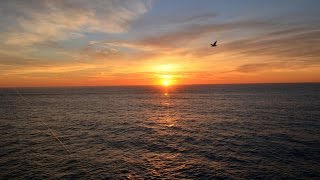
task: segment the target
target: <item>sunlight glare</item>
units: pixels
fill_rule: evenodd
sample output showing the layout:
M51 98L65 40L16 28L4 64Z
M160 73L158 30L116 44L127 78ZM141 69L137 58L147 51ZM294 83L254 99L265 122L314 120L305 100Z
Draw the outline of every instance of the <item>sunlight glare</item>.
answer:
M160 65L154 66L154 69L153 69L157 75L157 84L162 86L164 87L168 87L173 85L176 84L177 65L171 64L164 64Z
M163 81L163 85L166 87L168 87L170 84L170 80L168 79L164 79Z

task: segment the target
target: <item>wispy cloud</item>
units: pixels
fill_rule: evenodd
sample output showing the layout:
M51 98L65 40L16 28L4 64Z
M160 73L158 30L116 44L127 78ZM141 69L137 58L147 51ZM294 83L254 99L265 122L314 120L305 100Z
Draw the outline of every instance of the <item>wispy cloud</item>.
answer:
M320 54L320 50L317 44L320 36L320 32L316 26L307 26L294 24L288 27L278 28L278 23L270 20L262 21L251 21L238 21L226 23L202 25L191 25L183 26L178 30L157 35L142 37L138 39L130 40L104 41L94 42L95 46L108 47L107 52L110 53L110 49L115 48L119 54L124 53L128 54L128 52L123 52L123 48L128 48L138 51L142 51L141 54L151 53L161 56L183 56L190 55L198 61L203 61L200 59L216 58L220 61L223 54L229 57L224 56L224 61L228 61L232 59L238 61L238 65L234 65L232 72L252 73L264 71L271 71L297 69L301 69L319 66L320 62L318 58ZM239 40L233 40L225 42L219 40L218 51L214 51L208 47L208 44L197 46L198 41L209 37L213 34L230 32L239 30L246 31L255 29L254 35L246 36ZM246 59L252 59L250 64Z
M271 72L272 71L294 71L307 69L314 68L318 68L320 67L320 63L308 63L304 61L296 61L290 62L282 61L277 61L279 62L258 63L250 63L241 65L235 68L234 70L228 72L252 73L254 73L267 71Z
M274 70L276 68L285 67L289 66L282 63L258 63L254 64L245 64L238 67L234 70L229 72L233 72L250 73L254 73L262 71L267 71Z
M134 40L123 40L110 41L106 40L106 41L97 42L95 43L107 44L111 46L120 47L124 47L147 51L160 50L164 51L169 50L174 48L177 49L181 48L186 47L186 45L191 45L198 40L202 38L206 38L211 36L212 34L225 32L238 29L247 29L267 26L270 23L267 21L241 21L237 22L233 22L201 25L197 24L190 24L181 26L178 30L175 31L165 32L161 34L145 36Z
M277 31L260 35L256 37L251 37L246 39L234 41L226 44L224 50L227 50L237 52L240 56L240 54L244 55L267 56L265 55L276 57L304 58L314 58L319 57L320 53L320 48L317 44L319 43L320 39L320 34L319 27L309 28L293 28L285 30Z
M148 5L147 1L141 0L134 1L124 0L102 1L104 0L82 1L75 1L71 0L61 1L46 0L42 1L38 0L30 1L13 1L1 1L0 5L4 11L0 11L1 16L0 21L1 24L6 26L1 28L2 33L0 35L4 43L10 45L30 45L47 41L55 41L73 38L81 36L83 32L121 33L127 31L131 22L148 11Z
M204 21L210 20L218 16L218 14L217 13L207 12L205 13L204 13L192 15L185 17L178 17L172 20L172 22L177 23L198 23Z

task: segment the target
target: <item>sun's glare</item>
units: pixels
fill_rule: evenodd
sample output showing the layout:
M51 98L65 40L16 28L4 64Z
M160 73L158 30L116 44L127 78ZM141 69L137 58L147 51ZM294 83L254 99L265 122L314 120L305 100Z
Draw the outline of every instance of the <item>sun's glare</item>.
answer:
M164 79L162 83L163 85L163 86L167 87L170 86L171 82L170 84L170 80L166 79Z
M153 69L156 74L157 84L162 86L165 87L169 87L177 83L177 77L178 69L178 65L174 64L161 64L163 65L159 65L153 66Z
M161 86L168 87L172 85L174 80L173 81L173 76L172 75L164 74L160 76L160 83L163 85Z

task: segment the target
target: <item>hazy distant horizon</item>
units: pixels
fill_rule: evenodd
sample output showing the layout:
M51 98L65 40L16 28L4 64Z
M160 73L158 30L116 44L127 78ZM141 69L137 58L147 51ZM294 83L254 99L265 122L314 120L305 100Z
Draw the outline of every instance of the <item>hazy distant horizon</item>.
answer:
M165 87L164 87L160 84L150 84L148 85L87 85L69 86L16 86L0 87L0 89L3 88L66 88L71 87L69 88L78 87L138 87L143 86L152 87L156 87L167 88ZM187 86L204 86L209 85L207 86L214 85L259 85L278 84L320 84L320 82L273 82L269 82L265 83L237 83L213 84L179 84L171 85L172 87ZM168 88L170 88L170 87L166 87Z

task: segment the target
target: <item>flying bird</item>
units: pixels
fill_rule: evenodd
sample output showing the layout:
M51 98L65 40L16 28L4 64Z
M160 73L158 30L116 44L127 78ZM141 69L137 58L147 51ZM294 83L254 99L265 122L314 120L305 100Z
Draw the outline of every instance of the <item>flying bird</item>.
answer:
M217 41L215 41L212 45L211 43L211 47L213 47L217 46Z

